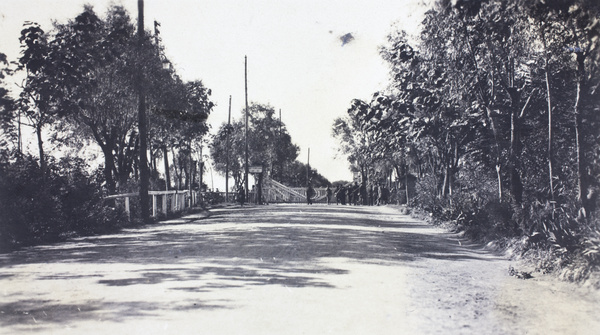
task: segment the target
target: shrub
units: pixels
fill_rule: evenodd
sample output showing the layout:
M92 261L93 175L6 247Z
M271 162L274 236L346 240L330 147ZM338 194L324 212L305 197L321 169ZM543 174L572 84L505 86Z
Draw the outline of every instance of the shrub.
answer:
M95 234L114 231L123 226L126 222L123 213L104 205L100 180L85 171L85 165L82 160L73 158L63 159L58 162L49 161L47 173L43 177L36 159L32 157L22 157L18 159L6 160L0 163L0 213L0 249L7 251L21 246L59 241L71 236Z

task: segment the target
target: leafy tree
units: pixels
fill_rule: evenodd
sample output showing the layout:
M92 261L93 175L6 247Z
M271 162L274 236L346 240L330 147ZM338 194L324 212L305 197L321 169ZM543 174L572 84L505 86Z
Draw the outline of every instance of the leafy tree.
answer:
M61 75L55 78L64 92L59 104L64 114L62 120L62 130L73 134L72 138L93 140L101 149L104 156L104 172L108 193L115 193L117 181L121 184L125 183L133 167L133 162L139 146L137 132L137 97L135 87L135 70L133 64L143 60L137 60L135 56L135 31L127 12L121 7L111 7L106 20L99 18L90 6L86 6L83 12L74 19L65 24L56 24L56 33L53 43L58 51L52 61L62 66Z
M277 177L282 181L291 173L290 169L291 165L297 158L299 148L293 144L285 126L282 122L274 117L275 113L274 108L268 105L254 103L249 106L249 127L248 132L249 164L261 166L268 176ZM229 133L230 146L229 155L229 168L236 183L242 182L245 166L245 132L244 114L242 110L241 119L233 121L230 127L223 123L213 140L211 147L211 154L216 170L224 174L227 161L227 133Z
M6 76L12 73L12 71L9 67L7 56L0 52L0 128L3 132L0 136L0 147L7 149L10 142L15 140L13 139L19 135L14 134L20 130L15 129L13 120L15 117L15 100L10 96L9 91L5 86L4 80ZM4 150L0 151L0 155L7 154ZM17 142L21 139L17 138ZM18 149L21 148L17 145Z
M87 5L83 12L73 20L63 24L56 23L53 37L48 43L50 51L44 56L50 64L54 64L54 75L43 77L49 82L56 108L61 133L70 135L63 138L67 143L80 145L91 140L101 148L104 158L104 174L108 193L115 193L118 187L125 190L129 179L137 174L139 166L138 158L140 148L137 113L138 106L136 64L141 64L143 72L147 74L144 84L147 100L152 110L161 116L150 119L152 130L151 139L156 147L165 149L170 146L181 147L189 153L193 142L207 132L205 121L213 105L208 99L210 92L200 82L182 83L172 69L163 66L169 62L162 56L160 47L147 38L143 41L141 53L136 52L137 40L135 28L124 8L117 6L110 7L105 18L101 18ZM29 48L31 54L37 49Z
M325 187L332 184L315 169L310 168L305 164L296 160L287 166L287 170L281 182L291 187L306 187L308 184L307 177L310 179L312 187Z
M332 134L338 141L340 151L349 158L347 159L351 164L351 170L357 172L361 173L363 180L367 180L368 169L376 160L378 154L374 149L374 141L372 133L365 131L368 127L365 120L374 114L370 108L369 104L359 99L354 99L351 103L351 107L347 110L348 115L334 120L334 124L332 130Z
M56 112L56 96L57 88L55 83L52 79L56 74L56 67L50 58L51 51L51 47L48 43L46 33L42 30L38 24L27 22L21 33L22 52L19 61L19 69L26 71L26 78L18 102L20 113L24 114L28 121L27 125L33 128L37 137L40 168L44 177L46 170L46 159L43 144L43 132L44 127L52 123Z
M178 162L179 172L175 171L180 175L182 171L190 178L186 178L185 185L189 187L191 180L192 154L199 154L201 140L208 130L207 119L215 104L209 98L211 93L210 89L206 88L201 81L195 81L184 83L177 77L171 74L175 79L172 86L154 90L158 94L152 103L151 122L151 142L154 149L161 152L165 166L165 179L168 187L170 187L170 168L168 162L168 153L170 148L173 153L173 157L180 155L174 151L180 151L185 154L181 158L173 162ZM183 183L179 183L178 187L183 187ZM163 81L168 84L168 80Z

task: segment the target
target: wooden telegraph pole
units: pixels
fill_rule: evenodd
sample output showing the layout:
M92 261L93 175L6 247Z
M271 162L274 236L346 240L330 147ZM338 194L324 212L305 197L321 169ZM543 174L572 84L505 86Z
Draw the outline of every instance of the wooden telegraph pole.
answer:
M284 164L283 160L284 152L285 148L283 147L282 126L282 122L281 109L279 109L279 146L281 146L279 152L280 154L278 158L279 160L280 165L279 172L279 182L283 182L283 168Z
M149 178L148 163L146 154L147 148L147 130L146 109L143 68L141 62L143 50L144 36L144 0L138 0L138 73L138 92L139 96L138 107L138 116L140 143L139 163L140 173L140 186L139 190L140 202L141 218L144 223L150 223L149 208Z
M248 199L249 192L248 187L249 182L248 177L249 173L248 156L248 96L247 73L247 56L245 56L245 185L246 199Z
M230 94L229 100L229 104L228 121L226 137L226 186L226 202L230 201L229 200L228 194L229 194L228 190L229 190L229 164L230 144L230 140L229 142L230 133L229 135L231 124L231 104L232 98Z
M307 178L306 183L308 187L309 182L310 172L310 147L308 148L308 152L307 169Z

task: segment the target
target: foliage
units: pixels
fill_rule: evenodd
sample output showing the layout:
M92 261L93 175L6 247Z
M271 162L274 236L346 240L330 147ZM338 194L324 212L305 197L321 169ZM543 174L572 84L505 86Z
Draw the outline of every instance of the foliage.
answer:
M370 102L353 100L347 116L334 121L333 132L340 142L340 149L368 180L378 180L378 169L389 177L394 170L397 185L407 187L409 174L417 177L417 194L409 202L430 212L438 220L454 222L458 228L473 238L486 241L521 236L528 242L524 253L531 248L550 250L557 260L557 269L577 259L594 264L597 251L596 239L600 185L600 138L599 125L600 20L598 3L590 0L520 1L493 0L479 1L457 1L441 0L426 13L418 40L412 40L402 31L391 31L387 45L381 48L381 57L389 63L391 80L388 89L374 94Z
M178 174L179 187L193 184L202 139L208 131L207 119L214 105L210 100L211 91L199 80L182 82L165 56L157 32L153 39L147 32L141 41L128 12L121 6L111 5L104 16L98 16L91 6L86 5L80 13L66 22L54 22L52 29L46 31L36 23L26 21L20 35L21 52L16 69L10 68L8 58L0 52L0 199L0 245L5 248L61 240L72 235L82 235L113 231L124 224L122 213L106 206L102 197L121 191L138 191L140 144L138 114L140 92L144 92L150 115L149 122L153 177L153 185L162 188L155 162L156 154L169 150L176 159L174 167ZM82 153L91 145L98 145L104 160L103 167L90 175L88 164L95 164L93 154L77 159L69 158L57 159L46 153L45 141L51 141ZM39 153L37 159L21 152L21 125L31 126L36 134ZM14 102L4 84L5 75L12 75L15 70L21 72L25 79ZM134 213L139 205L134 203L132 207ZM169 167L165 154L166 172ZM66 150L55 156L64 156Z
M250 166L262 166L266 174L271 177L284 182L290 179L293 174L295 161L298 155L299 148L293 143L284 123L275 118L275 109L271 106L257 103L253 103L249 106L248 117L248 160ZM220 127L211 144L211 157L215 165L215 169L224 175L229 163L229 172L234 178L236 184L242 183L244 174L246 145L245 132L245 114L243 110L240 118L233 121L230 125L224 124Z
M191 155L208 129L206 120L213 106L209 99L210 91L200 81L182 82L170 65L158 43L159 38L151 39L147 34L140 45L135 26L126 10L121 6L111 6L104 17L98 16L91 6L85 6L83 11L73 19L65 23L55 23L54 28L50 33L46 33L36 24L30 23L23 29L21 39L22 45L21 68L27 70L27 80L21 95L20 106L37 132L41 157L43 157L41 129L50 125L54 128L53 137L71 146L82 146L92 142L100 148L104 157L104 179L109 193L115 193L119 188L125 189L130 179L138 177L140 143L138 126L138 92L143 89L150 111L150 142L155 152L169 148L187 160L179 168L190 175ZM154 172L156 176L156 164L152 164ZM191 183L191 178L186 178L186 184ZM138 68L144 75L138 76Z
M291 187L305 187L308 185L307 176L313 187L325 187L331 184L330 183L329 180L320 174L319 175L318 171L297 160L296 160L290 164L284 174L281 180L279 181Z
M14 141L14 138L18 136L14 125L12 121L14 117L15 107L15 103L6 86L4 81L5 77L13 72L9 67L7 56L0 52L0 130L3 130L0 134L0 147L8 148L10 142Z
M85 164L81 159L65 158L58 161L49 160L47 175L42 176L38 160L30 156L18 156L9 160L3 159L0 163L0 213L0 245L4 251L27 245L60 241L70 236L78 236L112 232L126 224L126 218L123 213L107 206L102 195L99 176L85 172ZM47 187L40 187L41 183L46 183Z

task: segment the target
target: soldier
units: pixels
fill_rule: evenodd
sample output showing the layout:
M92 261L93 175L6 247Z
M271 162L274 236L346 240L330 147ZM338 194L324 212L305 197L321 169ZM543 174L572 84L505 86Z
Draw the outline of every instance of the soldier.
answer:
M360 204L363 205L367 205L368 202L367 197L367 189L366 182L364 181L362 181L360 185Z
M340 187L339 196L340 202L342 205L346 205L346 198L347 190L345 186L341 185Z
M245 201L245 191L244 187L240 185L238 189L238 200L243 208Z
M309 183L306 192L307 203L308 205L312 205L312 198L314 194L314 190L310 182Z

